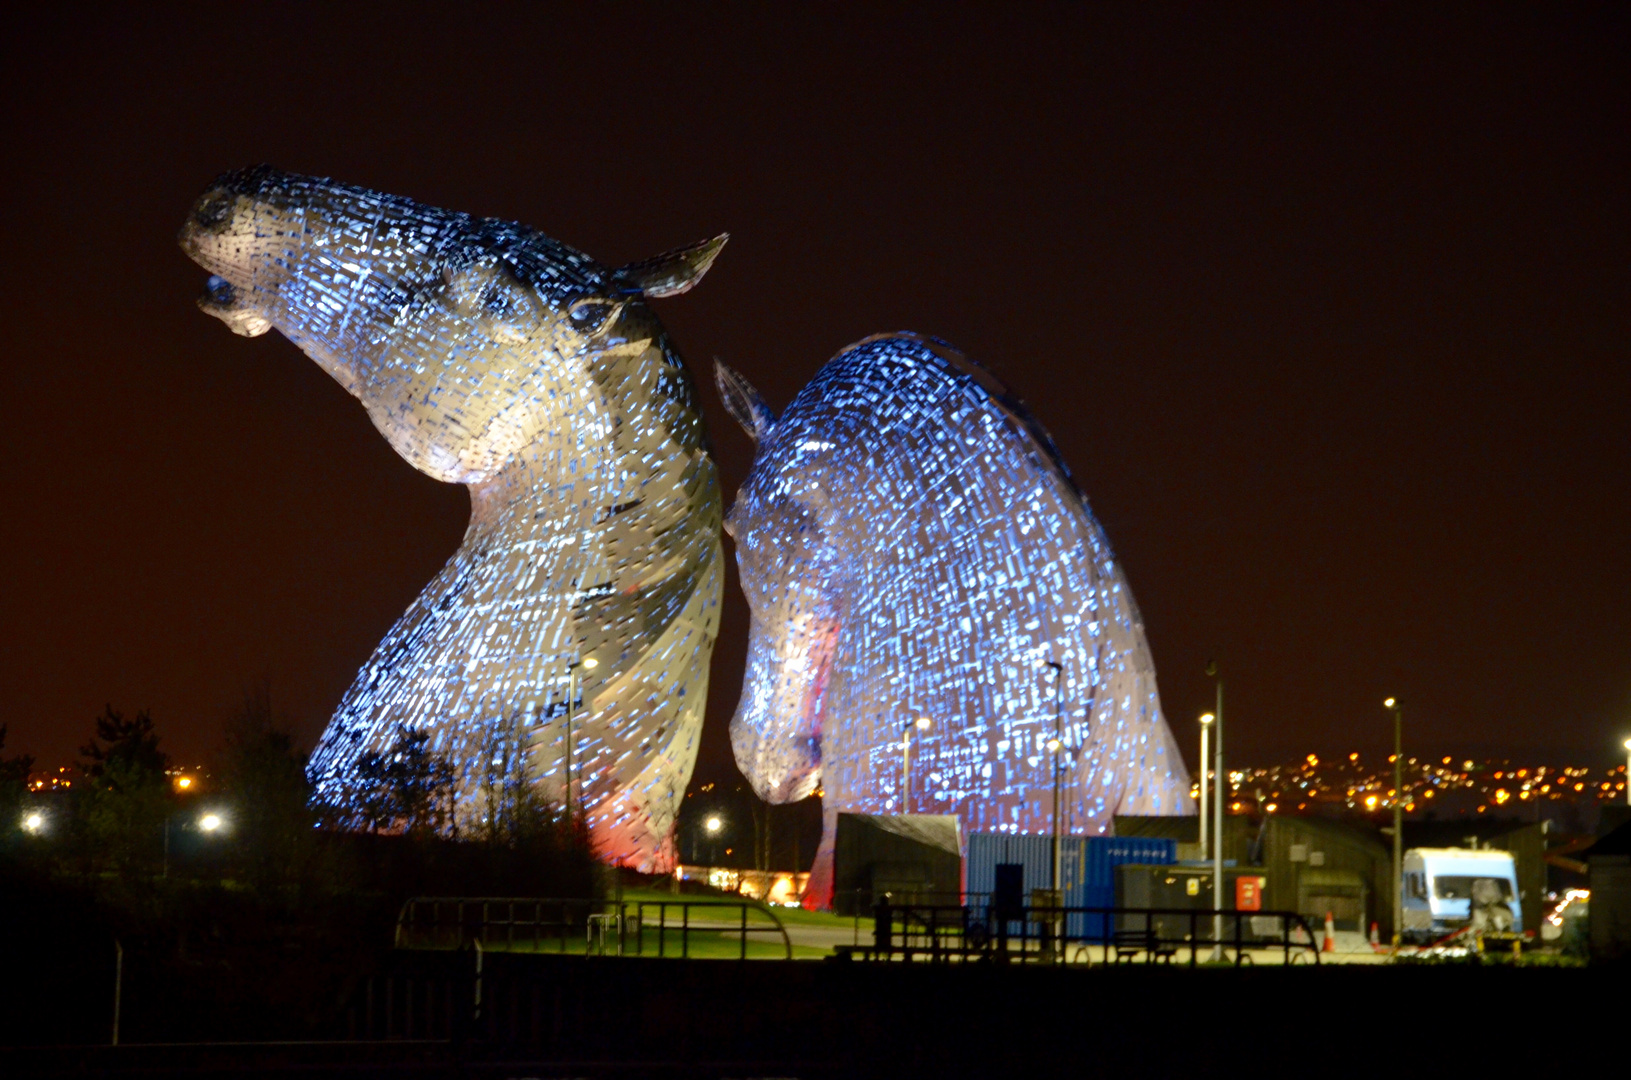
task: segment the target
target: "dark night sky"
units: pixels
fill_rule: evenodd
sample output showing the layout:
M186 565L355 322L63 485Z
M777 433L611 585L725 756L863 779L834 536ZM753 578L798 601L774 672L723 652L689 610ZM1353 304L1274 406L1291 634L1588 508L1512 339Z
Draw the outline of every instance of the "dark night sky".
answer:
M34 11L8 26L2 65L6 170L0 291L12 388L0 437L9 469L0 511L0 715L17 749L66 762L104 704L153 710L169 746L189 760L210 751L243 689L261 683L308 743L385 630L459 543L469 502L396 458L351 397L279 335L244 341L193 307L205 278L173 242L191 200L220 171L263 161L532 225L611 263L729 230L735 237L701 288L657 307L702 382L717 353L745 372L779 409L833 352L872 332L911 328L945 337L1004 376L1050 427L1126 566L1147 623L1166 711L1192 759L1193 716L1210 704L1209 656L1225 667L1234 761L1386 748L1385 695L1402 697L1412 744L1437 753L1519 752L1605 763L1631 728L1631 504L1627 138L1631 133L1631 9L1295 5L1224 14L1215 6L999 7L796 18L746 7L691 14L678 5L360 7L215 3L160 12ZM740 684L747 610L730 578L700 775L728 774L726 727ZM728 498L741 480L752 448L702 383Z

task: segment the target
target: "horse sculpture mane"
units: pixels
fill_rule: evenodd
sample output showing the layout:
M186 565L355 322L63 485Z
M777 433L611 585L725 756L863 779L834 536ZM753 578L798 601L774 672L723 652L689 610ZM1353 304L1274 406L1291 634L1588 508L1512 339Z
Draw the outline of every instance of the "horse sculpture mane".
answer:
M684 292L706 272L725 237L614 270L523 225L441 210L388 194L263 168L223 176L200 198L179 238L185 251L212 274L202 307L248 337L278 328L362 402L378 429L405 459L434 478L469 485L472 517L461 547L382 641L347 693L310 761L319 797L365 824L358 765L367 755L390 755L401 732L428 734L428 748L454 766L453 826L475 826L493 811L493 791L526 783L560 805L581 808L602 857L651 871L672 865L672 822L694 762L717 623L721 575L719 490L692 381L645 299Z
M752 470L726 519L752 615L749 663L730 736L738 764L763 799L786 803L822 790L825 827L805 903L819 907L830 900L836 817L839 812L956 814L964 831L1049 832L1056 762L1061 772L1063 831L1102 834L1115 813L1191 813L1188 778L1161 712L1151 654L1121 567L1045 430L997 379L942 343L911 334L877 336L844 350L826 364L778 419L741 376L719 364L716 375L727 406L759 444Z

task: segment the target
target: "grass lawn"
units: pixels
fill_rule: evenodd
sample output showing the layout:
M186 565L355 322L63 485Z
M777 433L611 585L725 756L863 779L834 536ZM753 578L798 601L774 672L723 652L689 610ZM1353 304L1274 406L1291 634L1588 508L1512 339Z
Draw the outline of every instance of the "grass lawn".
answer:
M825 912L813 912L791 907L771 907L759 901L718 891L674 893L660 886L625 887L622 900L624 909L623 956L742 959L743 916L746 911L746 959L786 959L789 946L777 924L794 940L810 929L824 931L791 944L793 959L818 959L832 955L832 944L840 940L847 945L854 932L855 920ZM482 942L485 950L574 955L600 955L599 933L592 945L579 913L569 928L557 922L537 928L539 940L533 941L533 926L520 922L512 929L499 923L490 927ZM410 948L454 948L456 941L432 932L417 936ZM605 952L615 955L617 931L609 926L605 935ZM637 933L633 921L638 915L643 923ZM475 927L458 932L460 942ZM861 927L861 936L869 938L869 927Z
M762 912L774 912L774 916L785 926L806 926L840 928L851 928L855 919L824 911L808 911L802 908L778 906L771 908L761 902L738 895L715 891L703 894L689 892L677 895L665 889L649 887L625 888L623 895L624 903L667 901L686 901L696 904L712 902L729 903L744 903Z

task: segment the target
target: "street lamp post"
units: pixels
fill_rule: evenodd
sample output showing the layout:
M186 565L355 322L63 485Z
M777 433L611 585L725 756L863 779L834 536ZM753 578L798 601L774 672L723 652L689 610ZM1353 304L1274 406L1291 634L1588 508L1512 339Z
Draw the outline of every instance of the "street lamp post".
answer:
M931 719L925 715L913 721L909 720L903 724L901 810L903 814L911 814L911 785L910 781L911 747L912 743L911 732L914 726L921 732L927 732L932 725Z
M1200 734L1199 820L1198 831L1200 845L1200 858L1203 863L1209 858L1208 811L1208 774L1211 764L1209 760L1209 737L1211 726L1215 719L1214 713L1205 713L1199 717Z
M1062 903L1061 884L1061 770L1060 753L1062 746L1062 698L1063 668L1060 662L1049 660L1046 665L1053 670L1055 686L1056 708L1056 729L1053 737L1048 744L1053 766L1052 833L1052 872L1050 887L1057 894L1055 903Z
M1393 713L1395 738L1394 757L1393 842L1392 930L1391 939L1393 948L1397 949L1401 943L1402 917L1402 816L1404 798L1402 783L1402 709L1395 698L1390 697L1384 700L1384 707Z
M572 767L573 763L572 740L572 722L578 684L577 669L581 666L591 671L599 664L595 657L586 657L569 665L569 692L566 704L563 771L564 807L565 822L570 830L572 815Z
M1631 806L1631 737L1624 741L1624 746L1627 751L1626 780L1627 804Z
M1224 882L1223 868L1224 854L1224 797L1227 784L1223 732L1223 684L1215 662L1208 662L1206 669L1207 674L1214 677L1216 684L1216 701L1213 715L1216 728L1214 801L1213 840L1213 900L1214 920L1213 933L1215 944L1211 959L1223 961L1223 904Z
M708 817L704 823L704 828L710 840L710 846L709 867L713 866L716 860L716 839L723 826L723 821L716 813Z
M1047 744L1052 762L1053 795L1052 804L1052 834L1051 847L1052 861L1050 885L1055 909L1052 930L1052 940L1056 959L1064 956L1062 937L1062 915L1057 909L1064 904L1062 881L1061 802L1062 706L1063 668L1060 662L1051 660L1046 663L1053 670L1056 702L1056 731Z

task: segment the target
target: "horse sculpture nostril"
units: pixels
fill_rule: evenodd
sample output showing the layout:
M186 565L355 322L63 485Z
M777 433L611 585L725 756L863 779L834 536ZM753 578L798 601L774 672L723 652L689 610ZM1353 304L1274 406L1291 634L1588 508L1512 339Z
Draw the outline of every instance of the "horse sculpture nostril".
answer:
M206 284L206 296L212 303L225 307L231 306L236 298L236 291L233 285L225 279L217 275L211 274Z

